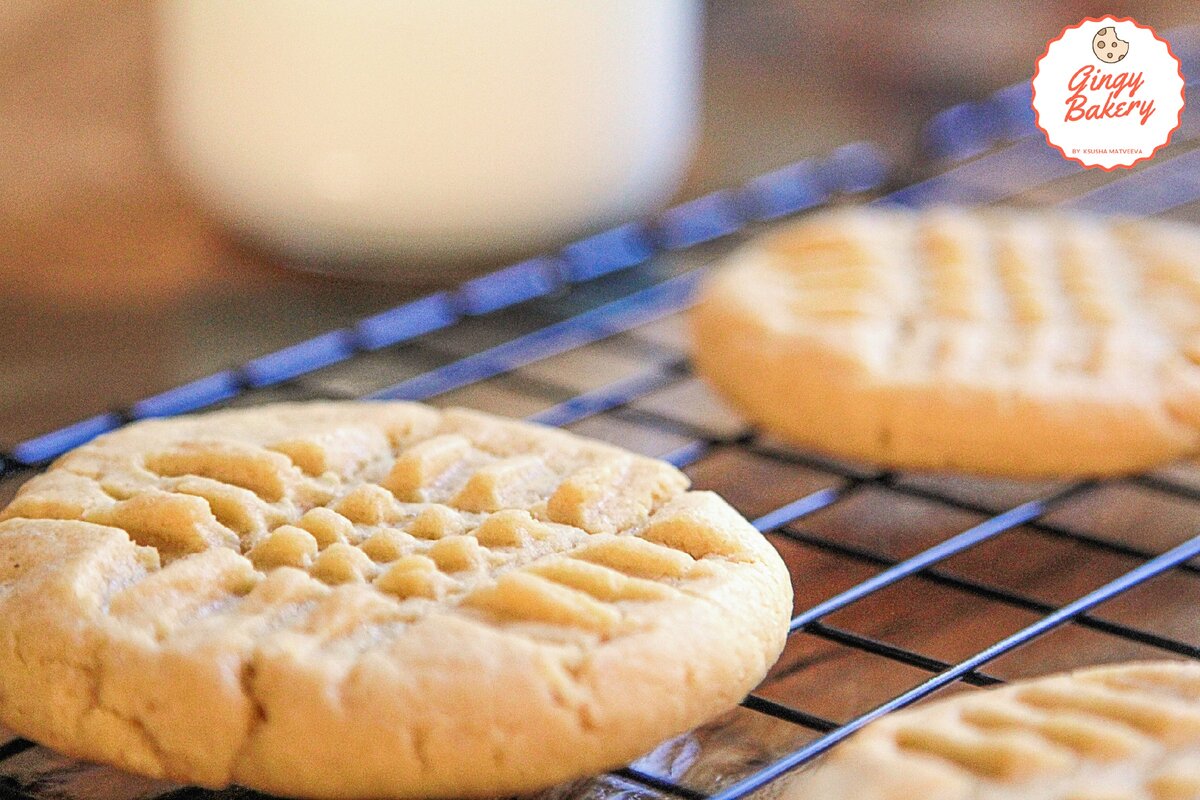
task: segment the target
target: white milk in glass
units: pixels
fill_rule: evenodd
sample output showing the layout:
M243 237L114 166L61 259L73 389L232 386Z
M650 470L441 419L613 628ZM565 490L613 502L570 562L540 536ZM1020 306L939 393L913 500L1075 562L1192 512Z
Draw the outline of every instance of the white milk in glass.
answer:
M697 0L164 0L160 5L160 98L164 146L196 191L223 220L243 235L292 255L321 261L324 269L367 270L375 277L446 278L458 261L530 252L647 212L669 199L686 167L696 133L701 10ZM440 274L422 275L423 265L433 263Z

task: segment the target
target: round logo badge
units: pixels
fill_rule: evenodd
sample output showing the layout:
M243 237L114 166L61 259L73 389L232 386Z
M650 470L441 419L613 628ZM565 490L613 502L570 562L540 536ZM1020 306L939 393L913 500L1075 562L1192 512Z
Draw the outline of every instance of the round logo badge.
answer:
M1173 54L1168 43L1150 28L1131 19L1110 17L1088 18L1061 31L1038 60L1032 82L1034 115L1049 144L1059 150L1064 157L1086 166L1109 170L1132 165L1150 158L1167 143L1180 124L1184 101L1184 80L1179 59Z

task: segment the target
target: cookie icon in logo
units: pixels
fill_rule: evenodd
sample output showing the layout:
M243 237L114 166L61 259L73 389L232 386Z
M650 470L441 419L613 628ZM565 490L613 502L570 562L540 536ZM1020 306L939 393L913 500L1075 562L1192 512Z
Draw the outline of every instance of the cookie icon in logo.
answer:
M1116 35L1115 27L1109 26L1098 30L1093 39L1093 52L1102 63L1116 63L1125 58L1129 50L1129 42L1119 39Z

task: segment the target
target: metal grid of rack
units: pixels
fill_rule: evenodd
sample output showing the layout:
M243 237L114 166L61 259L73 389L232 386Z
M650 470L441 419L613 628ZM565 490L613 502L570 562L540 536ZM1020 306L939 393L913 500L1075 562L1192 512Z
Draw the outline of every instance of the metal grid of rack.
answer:
M930 123L931 161L918 180L888 186L881 161L868 146L854 145L672 209L652 221L621 227L498 272L99 416L17 443L0 457L0 496L64 450L133 419L281 400L364 397L423 400L530 418L664 458L686 470L698 487L721 491L780 550L792 573L797 602L787 649L765 681L734 712L668 742L624 769L548 791L546 797L673 797L736 800L809 762L876 717L934 694L968 690L1047 671L1121 658L1200 658L1200 565L1200 466L1179 463L1152 473L1104 482L1025 482L889 472L786 447L751 429L711 396L689 372L681 317L705 268L744 238L781 219L839 202L1032 202L1200 219L1200 118L1189 110L1174 143L1155 160L1127 173L1096 176L1060 159L1022 113L1022 88L1014 87L974 106L953 108ZM0 798L233 798L256 794L239 788L218 792L170 786L75 762L0 730Z

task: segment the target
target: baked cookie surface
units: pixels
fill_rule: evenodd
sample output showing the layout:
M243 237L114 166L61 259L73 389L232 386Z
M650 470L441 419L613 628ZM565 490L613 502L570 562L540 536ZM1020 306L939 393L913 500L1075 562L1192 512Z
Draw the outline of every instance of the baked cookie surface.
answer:
M780 797L790 800L1073 800L1112 798L1127 800L1192 800L1200 797L1200 663L1148 662L1086 669L962 695L885 717L863 729L785 787Z
M1200 447L1200 231L1180 224L1001 210L855 208L810 216L751 242L708 280L692 318L696 370L756 424L796 444L901 468L960 470L1017 476L1102 475L1134 471L1194 452Z
M17 732L70 755L112 763L135 772L213 787L236 783L275 793L316 797L480 796L530 790L618 765L735 704L762 678L783 647L792 602L788 573L773 547L717 495L687 491L688 479L670 465L552 429L470 412L403 403L329 403L274 406L136 423L68 453L26 484L0 517L0 720Z

